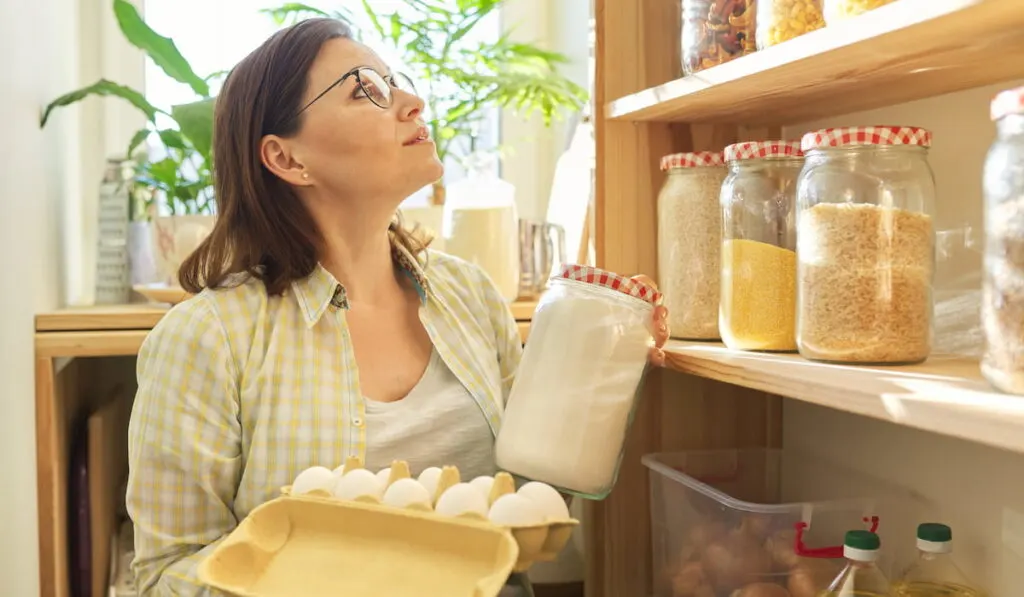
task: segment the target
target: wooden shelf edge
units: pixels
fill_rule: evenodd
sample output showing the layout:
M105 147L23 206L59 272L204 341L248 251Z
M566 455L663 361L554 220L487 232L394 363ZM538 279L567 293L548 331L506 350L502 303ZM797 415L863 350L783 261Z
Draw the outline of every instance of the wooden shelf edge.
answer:
M930 432L962 439L1024 454L1024 398L997 393L981 378L976 360L955 356L934 356L922 365L893 367L868 367L836 365L807 361L796 355L788 355L734 351L715 343L670 341L666 347L667 367L673 370L753 389Z
M139 349L150 330L118 330L110 331L41 332L35 334L35 353L37 358L79 357L136 356Z
M850 20L682 78L608 102L604 111L607 119L633 121L735 122L784 124L847 113L910 101L1024 76L1024 61L1019 60L1017 50L1024 48L1024 3L1017 0L900 0Z

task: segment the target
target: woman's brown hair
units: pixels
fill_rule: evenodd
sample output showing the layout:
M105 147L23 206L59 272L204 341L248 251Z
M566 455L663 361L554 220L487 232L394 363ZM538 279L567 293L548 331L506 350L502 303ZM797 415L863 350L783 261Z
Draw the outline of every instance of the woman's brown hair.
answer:
M303 21L276 33L232 69L216 101L214 131L214 184L218 216L212 232L183 263L178 274L180 284L187 292L198 293L205 287L216 288L223 287L234 274L244 274L262 280L271 295L281 294L292 281L309 276L317 265L316 249L321 239L313 220L290 185L263 167L259 151L261 139L269 133L285 137L296 134L302 119L297 117L307 84L308 73L322 46L331 39L352 38L351 28L340 20L317 18ZM403 227L400 217L397 213L389 233L413 255L420 255L427 245L416 233Z

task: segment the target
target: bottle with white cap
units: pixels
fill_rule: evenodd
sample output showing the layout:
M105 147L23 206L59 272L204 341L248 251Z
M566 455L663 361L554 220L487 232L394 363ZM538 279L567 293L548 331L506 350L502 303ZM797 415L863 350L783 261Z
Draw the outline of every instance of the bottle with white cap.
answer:
M893 597L892 588L889 581L877 564L880 553L880 539L877 534L864 530L854 530L846 533L844 543L844 556L847 562L843 570L820 597Z
M984 592L976 588L956 564L951 556L952 548L952 532L949 526L938 523L923 523L918 526L917 533L918 558L904 573L895 586L896 597L983 597Z

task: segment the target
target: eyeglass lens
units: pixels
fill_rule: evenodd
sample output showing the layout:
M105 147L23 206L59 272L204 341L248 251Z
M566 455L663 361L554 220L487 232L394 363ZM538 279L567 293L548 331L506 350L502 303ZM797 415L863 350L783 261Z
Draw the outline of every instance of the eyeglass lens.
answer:
M374 70L369 68L364 68L357 71L358 80L368 98L381 108L386 108L390 106L393 98L392 86L408 93L415 94L416 90L411 80L405 75L401 73L395 73L389 77L391 83Z

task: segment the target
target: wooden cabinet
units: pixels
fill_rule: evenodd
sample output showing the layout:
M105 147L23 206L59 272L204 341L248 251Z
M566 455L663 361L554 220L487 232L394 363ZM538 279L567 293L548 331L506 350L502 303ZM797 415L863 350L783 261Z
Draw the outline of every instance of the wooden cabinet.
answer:
M786 126L927 98L1024 77L1024 3L1019 0L901 0L840 25L820 30L688 77L680 77L680 0L595 0L597 59L595 95L597 158L597 190L594 219L597 265L620 273L656 273L656 195L663 179L657 164L664 153L720 149L734 141L782 138ZM808 411L802 404L810 403L899 425L902 430L870 426L869 432L885 438L900 437L900 464L908 446L917 443L927 453L925 435L907 427L1024 453L1024 409L1018 399L995 393L981 380L975 358L934 356L920 366L889 368L847 367L809 363L796 356L734 353L717 344L670 342L668 370L651 377L635 421L617 488L607 501L587 504L587 597L650 596L652 580L647 474L638 459L643 453L684 448L775 446L797 433L820 442L829 432L807 422L813 418L825 425L846 425L832 414ZM1003 454L949 443L927 443L951 451L968 451L1005 466ZM783 409L791 408L802 429L783 429ZM997 543L996 521L985 521L985 540ZM888 473L910 479L914 471L905 468ZM980 163L984 150L964 160ZM859 122L863 124L916 124L912 122ZM998 473L990 474L990 483L1001 483ZM971 105L987 114L987 103ZM958 143L949 137L936 143ZM877 458L879 450L863 450ZM988 556L997 558L994 544Z

